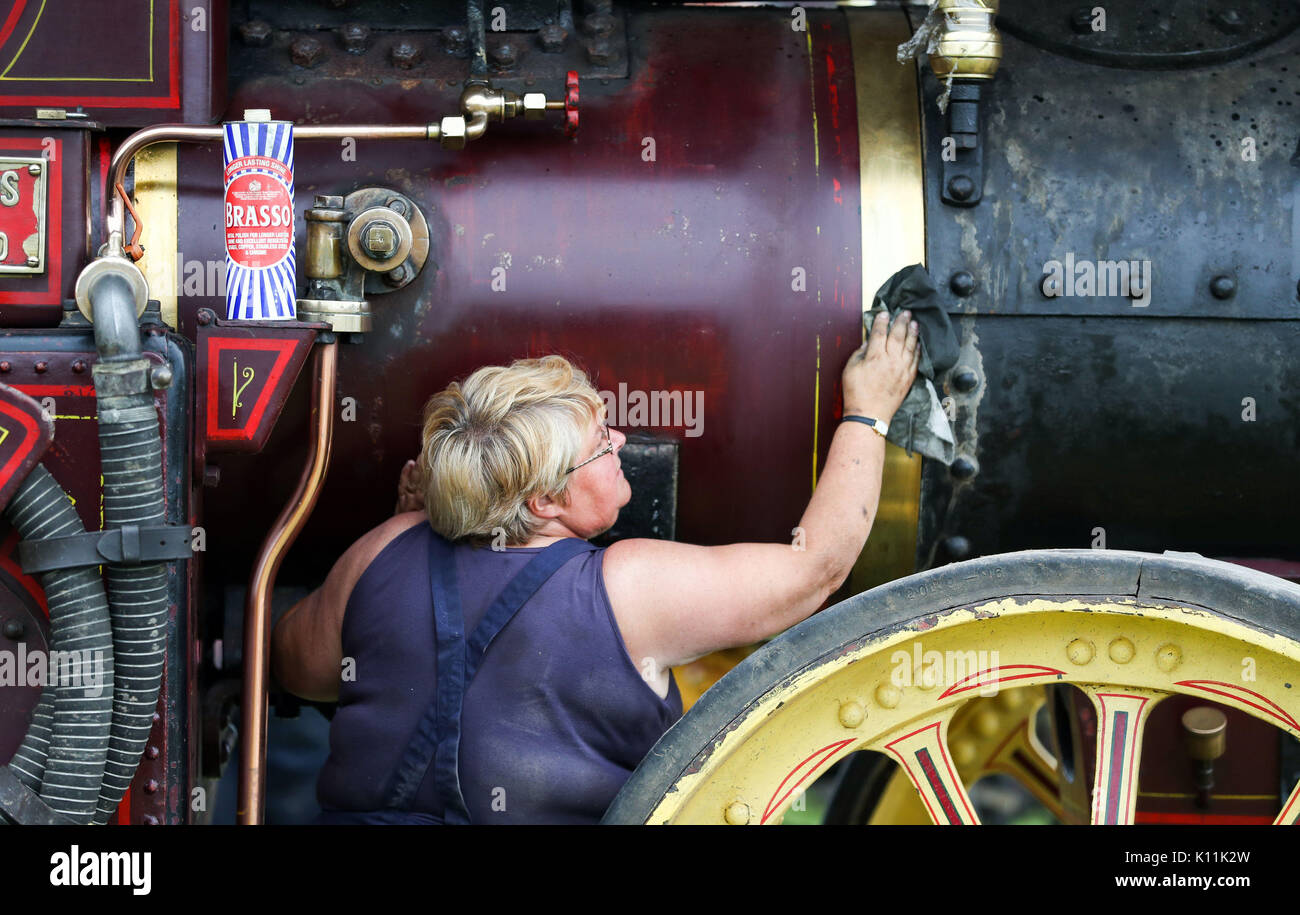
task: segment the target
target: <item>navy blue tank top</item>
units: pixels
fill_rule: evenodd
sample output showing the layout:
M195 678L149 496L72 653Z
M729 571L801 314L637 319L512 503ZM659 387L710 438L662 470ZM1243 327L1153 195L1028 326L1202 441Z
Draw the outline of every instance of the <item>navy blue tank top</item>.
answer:
M628 655L602 581L603 549L592 546L558 568L492 642L464 696L459 754L461 791L472 823L596 823L634 768L682 713L681 696L672 675L667 699L660 699ZM393 539L367 567L349 597L342 628L343 657L350 659L330 733L330 754L317 783L323 823L440 823L444 814L430 766L408 811L384 810L394 770L428 706L436 699L436 650L428 549L433 530L423 521ZM453 546L466 632L474 629L505 584L544 547L496 551L464 543Z

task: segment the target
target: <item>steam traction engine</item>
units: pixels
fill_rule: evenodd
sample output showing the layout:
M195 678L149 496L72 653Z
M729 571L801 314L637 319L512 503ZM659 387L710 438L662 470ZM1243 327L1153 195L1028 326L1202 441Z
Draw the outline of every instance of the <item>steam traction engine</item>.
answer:
M831 822L976 822L991 816L983 786L1000 777L1060 822L1295 822L1300 591L1292 531L1299 310L1295 160L1300 10L1283 0L1080 8L1048 0L944 0L927 5L648 6L599 0L390 4L361 0L128 0L108 7L61 0L7 0L0 4L0 496L0 818L7 822L206 823L237 774L237 819L261 823L268 800L267 719L316 716L272 689L266 643L274 614L317 585L341 551L388 514L400 466L419 449L420 411L428 395L480 365L560 351L585 364L601 390L673 393L703 408L690 429L671 411L630 432L623 458L635 497L610 537L655 536L704 543L790 539L839 416L838 378L877 289L902 266L925 263L959 338L960 358L936 383L956 441L951 465L890 446L881 511L843 601L760 649L713 656L676 673L695 706L636 773L606 816L612 822L779 823L818 779L831 787Z

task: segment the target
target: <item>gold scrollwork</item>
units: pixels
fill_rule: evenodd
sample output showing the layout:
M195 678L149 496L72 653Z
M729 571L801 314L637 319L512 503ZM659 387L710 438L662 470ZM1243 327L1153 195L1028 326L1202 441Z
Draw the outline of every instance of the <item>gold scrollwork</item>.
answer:
M254 378L255 374L253 367L246 366L242 371L243 383L239 384L240 371L237 362L237 357L232 362L234 374L234 391L232 399L232 418L237 416L237 411L242 405L241 395Z

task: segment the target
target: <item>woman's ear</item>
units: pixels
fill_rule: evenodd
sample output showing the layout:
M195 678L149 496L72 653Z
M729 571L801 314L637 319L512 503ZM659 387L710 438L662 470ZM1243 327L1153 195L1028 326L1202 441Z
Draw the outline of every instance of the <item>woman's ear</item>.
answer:
M530 510L537 517L550 519L558 517L565 506L543 494L532 497L526 501Z

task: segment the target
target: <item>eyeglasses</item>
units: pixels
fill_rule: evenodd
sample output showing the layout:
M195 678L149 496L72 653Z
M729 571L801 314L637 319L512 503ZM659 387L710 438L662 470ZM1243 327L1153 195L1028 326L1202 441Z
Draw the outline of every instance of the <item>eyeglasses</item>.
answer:
M610 433L608 422L603 423L604 435L607 443L606 447L602 449L586 460L574 466L569 468L565 471L566 475L599 458L614 451L614 447Z

